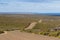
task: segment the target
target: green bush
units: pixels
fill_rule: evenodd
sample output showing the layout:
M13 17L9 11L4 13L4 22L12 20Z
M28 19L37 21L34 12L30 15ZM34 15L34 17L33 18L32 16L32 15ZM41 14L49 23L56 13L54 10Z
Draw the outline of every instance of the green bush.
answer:
M40 34L44 35L48 35L50 33L48 32L40 32Z
M59 36L56 37L60 38L60 34Z
M49 36L54 36L55 37L59 36L59 32L51 32L50 31Z
M4 33L4 31L0 31L0 34Z

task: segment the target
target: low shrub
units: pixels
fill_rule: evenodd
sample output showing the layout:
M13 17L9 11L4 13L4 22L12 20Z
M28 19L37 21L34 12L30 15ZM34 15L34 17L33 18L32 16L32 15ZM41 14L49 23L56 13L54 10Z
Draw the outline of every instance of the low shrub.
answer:
M4 31L0 31L0 34L4 33Z
M29 29L27 30L23 30L26 32L32 33L33 32Z
M60 32L51 32L50 31L49 36L54 36L55 37L59 36L59 34Z
M48 32L40 32L41 35L48 35L50 33Z

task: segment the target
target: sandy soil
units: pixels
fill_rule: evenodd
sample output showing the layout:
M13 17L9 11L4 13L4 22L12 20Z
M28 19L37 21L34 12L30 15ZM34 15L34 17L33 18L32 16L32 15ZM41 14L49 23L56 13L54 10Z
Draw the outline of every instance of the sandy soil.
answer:
M11 32L7 32L7 34L0 34L0 40L60 40L60 39L53 37L44 36L35 34L23 32L17 31L9 31Z

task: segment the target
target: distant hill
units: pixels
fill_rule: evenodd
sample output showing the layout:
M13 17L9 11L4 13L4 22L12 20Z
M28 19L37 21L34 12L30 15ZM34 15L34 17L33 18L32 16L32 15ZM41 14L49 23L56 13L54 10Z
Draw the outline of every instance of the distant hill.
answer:
M0 12L0 14L4 14L2 15L9 14L29 14L40 15L52 16L60 16L60 13L38 13L26 12Z
M38 15L42 15L53 16L60 16L60 13L34 13Z

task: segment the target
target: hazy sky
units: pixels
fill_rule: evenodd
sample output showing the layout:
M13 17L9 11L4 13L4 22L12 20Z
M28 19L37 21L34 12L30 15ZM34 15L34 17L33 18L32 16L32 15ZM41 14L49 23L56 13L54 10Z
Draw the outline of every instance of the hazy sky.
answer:
M0 12L30 12L43 13L60 13L60 0L0 0Z

